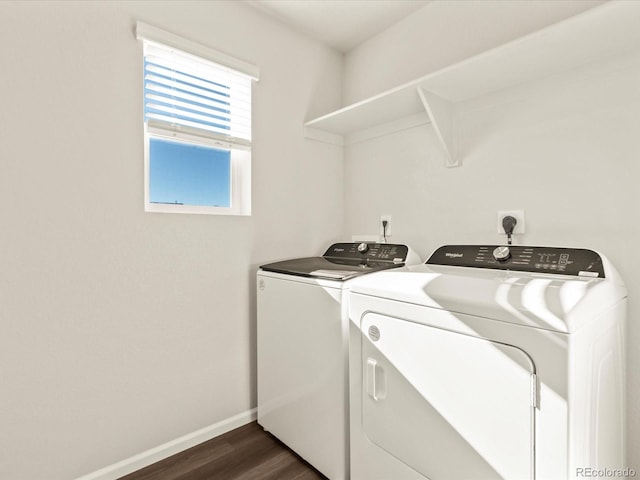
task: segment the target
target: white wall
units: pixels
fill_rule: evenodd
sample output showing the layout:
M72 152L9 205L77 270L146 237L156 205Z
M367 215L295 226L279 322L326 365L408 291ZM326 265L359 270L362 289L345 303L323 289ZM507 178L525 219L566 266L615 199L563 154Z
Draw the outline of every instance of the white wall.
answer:
M254 275L257 264L285 256L300 256L319 251L340 234L343 226L342 150L302 139L302 120L340 106L342 56L285 28L240 2L0 2L0 98L0 234L0 479L69 479L95 470L255 407L255 334ZM142 68L141 47L133 35L136 19L164 28L260 66L262 75L254 90L253 211L251 218L143 213Z
M640 470L640 357L636 347L640 342L640 277L637 247L640 243L640 225L638 221L640 164L640 144L637 133L640 129L640 56L617 59L498 93L460 105L459 139L463 150L463 165L458 168L444 168L444 157L430 125L418 127L347 147L345 153L346 233L377 232L380 214L392 214L392 241L407 242L425 256L442 244L500 243L504 239L496 233L498 209L525 209L527 234L515 239L520 244L587 247L601 251L617 266L629 288L628 369L628 466ZM395 74L379 68L395 52L402 57L402 64L430 66L430 60L442 54L434 49L444 48L456 37L456 28L448 32L443 26L440 46L412 52L406 45L427 38L408 28L406 37L395 31L374 38L379 54L366 45L346 59L345 90L355 92L362 83L365 91L377 75L379 87ZM479 23L476 32L481 37L487 25Z

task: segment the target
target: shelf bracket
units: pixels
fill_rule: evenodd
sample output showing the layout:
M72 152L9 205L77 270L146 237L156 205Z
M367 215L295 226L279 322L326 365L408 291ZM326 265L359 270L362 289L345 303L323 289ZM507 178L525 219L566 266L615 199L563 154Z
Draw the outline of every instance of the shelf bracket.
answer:
M444 148L446 156L445 163L446 167L455 167L461 164L456 154L454 146L453 105L447 100L435 94L424 89L420 86L417 86L417 92L427 113L434 127L436 135Z

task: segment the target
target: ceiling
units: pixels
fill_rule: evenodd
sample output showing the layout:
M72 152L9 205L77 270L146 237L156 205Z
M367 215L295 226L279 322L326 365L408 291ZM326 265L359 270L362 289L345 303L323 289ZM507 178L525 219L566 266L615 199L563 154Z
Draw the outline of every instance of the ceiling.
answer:
M246 0L247 3L301 32L344 53L381 32L400 20L426 5L431 0Z

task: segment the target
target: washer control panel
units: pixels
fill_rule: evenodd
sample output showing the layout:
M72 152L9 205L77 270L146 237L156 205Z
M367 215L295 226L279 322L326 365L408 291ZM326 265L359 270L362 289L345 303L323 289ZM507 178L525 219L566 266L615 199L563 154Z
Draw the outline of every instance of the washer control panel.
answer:
M388 244L361 242L357 243L338 243L334 244L324 253L324 257L347 259L361 259L401 263L406 261L408 254L408 246L399 244Z
M585 277L604 278L605 276L602 259L596 252L586 249L546 247L521 246L511 245L507 246L485 245L478 246L466 245L449 245L438 248L425 263L429 264L483 268L569 275Z

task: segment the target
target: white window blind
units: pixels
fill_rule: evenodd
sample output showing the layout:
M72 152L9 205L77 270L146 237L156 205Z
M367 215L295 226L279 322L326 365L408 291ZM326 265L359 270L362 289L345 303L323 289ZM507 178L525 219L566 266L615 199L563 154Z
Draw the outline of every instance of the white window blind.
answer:
M144 107L146 119L150 127L165 128L190 134L216 137L234 144L250 145L251 137L251 80L212 63L204 61L162 45L149 42L144 43Z
M257 69L249 64L241 65L243 72L208 59L218 57L228 62L230 58L224 54L139 22L136 35L143 40L144 56L144 109L146 125L152 130L157 129L216 139L236 147L251 146L251 81L257 79L255 75ZM234 66L239 64L239 60L234 60ZM199 53L193 56L189 50ZM173 46L179 42L179 48Z

